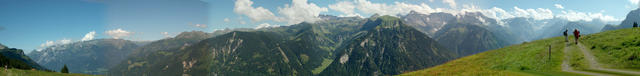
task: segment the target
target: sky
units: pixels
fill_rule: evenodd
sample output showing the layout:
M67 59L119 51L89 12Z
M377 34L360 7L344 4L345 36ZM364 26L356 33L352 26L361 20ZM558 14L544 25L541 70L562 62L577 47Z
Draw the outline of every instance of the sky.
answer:
M624 19L628 12L637 8L639 0L0 0L0 44L15 48L24 49L26 53L51 46L96 39L114 38L136 41L151 41L171 37L185 31L198 31L211 32L222 29L239 28L258 28L284 26L305 22L313 22L319 20L318 15L322 14L346 17L368 17L374 14L391 15L404 15L413 10L420 13L446 12L456 14L464 14L464 12L480 12L487 16L498 20L519 17L532 18L538 20L557 18L566 19L572 21L591 21L599 18L602 22L617 24Z

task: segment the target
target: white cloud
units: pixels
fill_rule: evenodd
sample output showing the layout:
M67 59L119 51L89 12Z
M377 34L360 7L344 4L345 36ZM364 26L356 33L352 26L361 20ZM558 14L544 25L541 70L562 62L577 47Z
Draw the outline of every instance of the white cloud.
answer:
M603 21L604 22L620 21L621 19L614 18L613 16L605 15L601 13L584 12L580 12L571 10L567 11L562 11L562 14L557 15L556 17L561 18L568 19L566 20L573 21L591 21L595 19L599 19Z
M339 3L329 5L328 7L332 10L333 10L343 13L343 14L339 16L343 17L347 17L360 16L359 14L355 12L355 7L353 2L345 1L341 1L343 2L337 2Z
M246 22L244 21L239 21L240 24L246 24Z
M499 19L497 20L504 19L518 17L533 18L537 20L548 19L554 18L554 14L551 10L546 8L524 9L518 8L517 6L512 9L515 11L505 11L504 9L495 7L488 9L481 9L475 6L471 5L463 5L463 9L450 9L436 8L432 8L428 5L423 3L419 4L413 4L401 2L394 2L393 4L379 3L373 3L367 0L356 0L352 3L346 2L339 2L328 6L332 9L341 12L344 14L348 14L352 13L357 14L354 10L364 13L368 14L372 14L376 13L382 15L389 15L394 16L399 14L403 15L408 13L413 10L417 12L427 14L437 12L442 12L451 13L457 15L462 15L466 12L480 12L489 17ZM452 5L456 5L454 0L449 1L442 1ZM355 6L355 9L350 9L348 5Z
M249 0L237 0L235 3L234 12L238 14L245 15L251 19L253 21L271 20L273 20L277 18L272 12L267 9L263 8L264 7L259 7L255 8L252 6L253 2Z
M525 9L514 6L511 10L513 11L507 11L501 8L495 7L487 9L481 9L473 5L463 5L461 9L432 8L428 5L424 3L417 4L401 2L387 3L374 3L368 0L355 0L351 1L340 1L336 3L327 5L329 9L342 13L340 17L351 16L360 16L360 14L372 14L389 15L393 16L406 14L413 10L417 12L427 14L437 12L442 12L451 13L457 15L463 15L467 12L480 12L486 16L499 20L517 17L532 18L536 20L550 19L560 17L572 20L582 20L589 21L596 18L606 21L613 21L620 20L600 13L586 13L571 11L556 15L549 8L525 8ZM278 12L281 17L275 16L268 10L261 7L255 8L251 6L253 2L246 0L238 0L236 3L236 8L234 12L248 16L254 21L265 20L272 20L278 22L286 22L289 24L293 24L306 21L311 22L318 20L317 16L320 13L328 11L328 8L320 7L312 3L308 3L307 0L293 0L291 5L287 4L283 7L278 7ZM443 0L442 2L447 4L453 8L457 6L455 0ZM554 4L555 8L564 9L564 6L558 4ZM633 4L637 4L639 0L630 0ZM248 15L250 14L265 14L263 15ZM243 21L237 21L243 24L247 23ZM268 25L264 23L259 25L267 26ZM260 13L256 13L256 11L263 11ZM251 16L258 16L260 18L254 17ZM247 10L253 10L251 11L245 11ZM248 13L242 13L244 12L250 12ZM260 26L255 28L261 28Z
M105 32L107 35L111 36L115 39L118 39L122 37L130 36L130 35L134 33L127 31L126 31L119 28L114 30L109 30Z
M490 9L474 9L482 13L486 16L492 18L494 18L498 20L511 18L518 17L532 18L536 20L559 18L566 19L570 21L581 21L579 20L587 21L591 21L594 19L599 19L603 21L604 22L610 22L619 21L622 19L615 18L612 16L601 14L606 11L602 10L598 13L584 12L580 12L571 10L567 11L562 11L562 13L556 14L555 14L550 10L545 8L527 9L523 9L516 7L513 8L513 11L509 12L502 9L500 8L494 7Z
M279 12L289 24L294 24L306 21L307 22L314 22L318 20L320 20L320 18L316 17L322 12L326 12L329 10L326 8L317 6L316 4L312 3L308 3L307 0L293 0L291 4L292 5L285 5L284 8L278 8Z
M562 5L558 4L554 4L555 7L559 9L564 9L564 7Z
M389 4L379 3L373 3L367 0L356 0L354 2L358 11L369 14L373 14L376 13L382 15L389 15L394 16L400 14L406 14L413 10L417 12L428 14L429 13L436 12L440 12L443 10L441 9L433 9L428 5L424 3L418 4L417 5L413 4L406 3L402 2L394 2L394 4L388 5Z
M513 9L513 11L506 11L501 8L495 7L488 9L480 9L474 6L466 6L463 10L462 8L462 12L480 12L484 15L488 17L493 18L498 20L512 18L517 17L532 18L536 20L550 19L554 18L554 16L553 12L549 9L545 8L527 9L522 9L516 6ZM459 13L462 14L464 13Z
M230 22L230 19L228 18L224 18L224 20L222 21L226 22Z
M514 11L513 15L517 17L523 17L532 18L536 20L548 19L552 19L554 17L552 11L548 9L544 8L530 9L521 9L516 6L515 8L514 6Z
M324 7L320 7L313 3L308 3L308 1L306 0L293 0L291 4L285 4L284 7L280 7L278 8L278 12L281 17L279 17L275 15L270 11L269 10L262 7L257 7L255 8L252 6L253 2L249 0L236 0L235 5L234 12L238 14L244 15L248 17L253 21L272 20L278 22L286 22L289 24L294 24L302 22L314 22L321 19L317 17L321 12L328 12L328 9ZM245 24L247 22L240 22L241 24Z
M263 23L258 25L256 25L258 26L253 29L257 29L266 28L273 27L278 27L281 25L272 25L268 23Z
M167 38L171 37L168 32L161 32L162 35L166 38Z
M43 42L40 46L40 48L45 48L51 46L58 45L62 45L67 44L72 42L72 40L70 39L64 38L61 40L53 41L47 40L44 44Z
M206 28L209 27L205 24L194 24L193 26L200 28Z
M67 38L60 40L59 42L62 44L66 44L71 43L71 39L65 39Z
M516 17L514 16L508 12L500 8L494 7L493 8L485 10L480 13L482 13L486 16L491 18L500 19L504 19Z
M50 46L55 45L54 41L51 41L47 40L46 42L41 44L40 47L42 47L42 48Z
M95 35L95 31L92 31L86 34L85 35L81 40L82 41L86 41L94 39Z
M638 5L638 4L640 1L640 0L628 0L631 4Z
M456 7L456 3L455 0L443 0L443 3L445 3L449 5L450 7L455 8Z

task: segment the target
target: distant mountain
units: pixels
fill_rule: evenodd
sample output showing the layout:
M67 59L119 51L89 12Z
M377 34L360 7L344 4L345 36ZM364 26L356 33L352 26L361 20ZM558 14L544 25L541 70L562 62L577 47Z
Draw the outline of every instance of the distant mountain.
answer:
M501 38L490 31L477 25L472 24L460 23L451 23L446 25L444 25L446 26L436 33L436 37L434 37L436 41L437 41L442 45L450 49L451 50L456 51L456 53L462 56L464 56L482 52L488 50L500 48L509 44L506 40Z
M157 51L167 51L170 49L178 49L183 48L190 45L198 42L201 40L208 38L213 37L214 34L202 32L203 31L193 31L189 32L183 32L172 38L168 38L155 41L151 42L144 46L141 46L141 47L134 50L130 56L131 57L144 57L147 55L146 54Z
M324 21L331 20L337 21L335 20L339 21L348 20L350 21L355 20L360 20L363 18L357 17L341 17L330 15L319 15L318 17Z
M455 22L459 23L463 23L468 24L478 25L485 28L491 29L490 27L500 26L500 22L499 24L498 21L492 18L490 18L479 12L464 12L466 13L457 15L456 20ZM451 21L450 23L452 23Z
M288 26L283 26L276 28L271 28L242 31L217 31L213 33L222 35L211 37L206 37L206 35L196 35L198 39L186 39L179 36L175 38L160 40L139 48L138 50L149 50L150 52L133 53L128 60L113 68L108 75L124 76L138 76L142 75L161 76L192 75L198 76L205 75L302 75L311 75L319 73L331 63L333 58L332 52L342 41L351 38L354 29L359 28L356 24L360 23L359 18L336 18L332 19L322 20L315 23L304 23ZM152 48L144 48L147 47L165 47L156 49Z
M521 37L517 37L515 33L509 32L511 27L507 26L503 26L494 19L485 16L479 12L466 12L462 14L455 15L441 12L437 13L423 14L413 11L405 16L403 16L403 20L408 24L406 25L412 26L422 31L432 37L437 41L443 43L441 44L451 50L456 51L460 56L464 56L475 53L498 48L511 44L515 44L515 42L522 41ZM523 28L527 28L531 29L531 27L521 27ZM466 45L464 46L458 46L460 45Z
M539 37L536 38L548 38L552 37L563 36L562 32L563 33L566 30L568 30L568 33L572 33L574 29L578 29L581 33L582 34L588 34L600 32L601 27L600 27L596 24L597 25L593 25L589 23L581 22L567 22L563 23L557 23L548 27L544 27L543 31L542 31L543 33L537 36Z
M32 60L24 54L23 50L14 48L10 48L1 44L0 45L0 67L4 67L3 68L6 66L9 68L13 68L29 70L32 69L43 70L47 71L49 70L41 66L34 61Z
M206 37L208 35L196 35L198 39L186 39L178 37L171 39L165 39L153 42L137 49L130 56L130 58L110 70L109 75L124 76L143 76L147 75L156 76L165 76L188 75L198 76L211 75L229 75L234 76L241 75L309 75L330 74L338 71L326 70L331 66L335 65L338 51L342 52L344 49L337 50L338 47L355 46L354 42L360 42L357 38L365 38L361 36L367 34L377 36L370 38L377 40L376 43L380 43L384 42L389 44L385 53L379 53L378 58L400 58L398 59L382 59L385 60L397 60L384 62L400 65L395 69L402 69L406 71L423 68L439 64L456 57L455 53L448 51L424 34L416 30L401 23L387 23L368 21L366 20L379 18L377 16L367 19L363 19L355 17L336 17L326 15L321 18L327 18L313 23L302 23L289 26L283 26L276 28L269 28L244 31L231 31L218 36ZM392 72L385 71L383 74L389 75L401 73L400 71ZM397 18L392 18L394 22L402 22ZM393 43L387 41L401 41L404 43ZM364 56L364 54L352 54L355 56ZM384 31L376 31L376 29L388 29ZM379 63L380 65L391 66L387 64ZM141 50L148 50L145 52L137 52ZM382 16L382 18L389 18L389 16ZM406 60L406 62L398 61L399 60ZM393 26L395 30L389 28ZM342 75L350 75L346 73Z
M74 73L97 74L103 74L107 72L108 68L114 66L119 63L127 57L132 51L134 49L138 47L134 42L126 40L118 39L96 39L94 40L77 42L61 45L54 45L40 51L35 51L28 54L29 57L33 58L33 60L45 67L49 69L55 70L59 70L66 64L69 69L69 72Z
M364 76L381 75L394 75L415 70L437 65L445 62L456 57L456 54L437 44L437 42L421 32L412 27L406 25L398 18L387 16L382 16L378 17L373 17L363 24L363 31L359 33L352 39L345 43L340 47L336 49L335 55L336 57L328 68L323 71L320 75L326 76L345 75L351 75L355 76L360 75Z
M536 35L535 34L534 26L537 26L532 18L531 18L515 17L517 18L512 18L503 20L507 25L505 26L508 26L508 30L510 31L504 31L507 32L513 33L514 37L521 39L525 41L529 41L533 40L532 37L533 39Z
M202 40L215 36L213 35L224 34L222 33L207 33L199 31L193 31L189 32L183 32L175 37L154 41L144 46L142 46L136 49L129 55L127 59L125 59L120 63L110 69L108 75L121 75L140 76L150 72L151 71L159 70L163 67L158 67L159 69L156 68L152 69L147 69L150 65L163 64L165 63L149 63L152 62L157 62L164 61L168 58L170 58L176 53L181 51L178 50L183 50L187 47L196 44ZM227 31L216 31L221 32L228 33Z
M448 13L437 13L423 14L413 11L410 12L410 13L405 16L401 17L403 18L401 19L405 21L407 25L412 26L426 33L428 36L433 37L437 31L441 29L447 23L456 19L456 16L453 15Z
M640 23L640 8L633 10L628 13L626 17L620 24L616 26L617 25L608 25L603 28L602 31L612 30L626 28L631 28L634 22L636 22Z
M139 46L143 46L151 43L152 42L154 41L132 41L133 43Z

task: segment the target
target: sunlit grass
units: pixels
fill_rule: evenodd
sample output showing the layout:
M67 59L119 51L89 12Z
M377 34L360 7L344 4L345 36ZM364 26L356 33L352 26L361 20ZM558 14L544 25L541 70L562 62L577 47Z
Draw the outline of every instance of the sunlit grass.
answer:
M561 66L564 55L563 51L565 46L563 37L555 37L516 45L514 45L503 48L484 52L454 60L441 65L426 69L412 72L404 74L402 75L443 75L447 76L452 75L471 76L475 76L479 75L482 76L487 75L492 76L496 75L500 76L509 75L521 76L522 75L576 75L574 74L561 71ZM551 55L549 55L549 45L551 45Z
M564 41L563 37L553 37L555 38L550 38L511 46L495 50L488 51L474 55L469 56L448 62L444 64L429 68L404 74L402 75L460 75L464 76L473 75L514 75L518 76L523 75L576 75L576 74L564 72L561 71L561 65L563 58ZM634 70L640 69L640 29L633 30L631 29L621 29L583 36L580 41L585 47L585 49L590 49L600 63L604 63L605 67L618 68ZM575 67L572 69L596 72L602 72L589 70L588 66L580 49L574 44L570 44L569 49L570 49L567 55L571 56L570 61L570 66ZM550 60L547 53L548 45L551 45L552 54Z
M580 42L582 42L586 49L590 49L594 56L597 57L598 62L602 63L603 67L609 68L630 69L640 69L640 28L633 29L627 28L628 29L613 30L602 33L598 33L585 36L581 38Z
M91 76L93 75L79 74L68 74L56 72L50 72L34 70L29 70L13 69L9 69L7 70L3 68L0 68L0 76Z
M312 72L315 76L316 75L320 73L329 66L330 63L334 61L330 59L326 59L326 58L322 60L324 61L320 64L322 65L312 70Z

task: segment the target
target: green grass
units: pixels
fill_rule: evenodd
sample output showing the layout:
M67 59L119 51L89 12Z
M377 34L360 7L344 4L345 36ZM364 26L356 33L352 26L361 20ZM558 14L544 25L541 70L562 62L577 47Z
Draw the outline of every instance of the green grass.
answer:
M333 60L324 58L322 64L321 62L321 66L318 67L313 70L312 71L313 74L316 75L320 73L325 69L331 64L332 61L333 63Z
M594 72L599 73L610 74L624 76L636 76L638 75L624 73L616 72L608 71L593 69L582 69L583 71Z
M564 50L564 41L563 37L554 37L521 44L484 52L450 61L444 64L422 70L401 74L404 75L459 75L465 76L490 75L506 75L511 76L534 75L545 75L572 76L581 75L561 71L561 63L564 58L563 48ZM640 29L633 30L631 29L622 29L618 30L609 31L583 36L580 41L585 47L585 49L590 49L591 51L604 68L613 68L640 71ZM573 69L586 71L622 75L630 75L628 74L621 74L616 72L612 72L588 69L589 65L586 61L580 49L574 44L570 44L568 57L569 55L570 65L575 68ZM551 60L548 60L547 48L550 43L552 46Z
M471 76L475 76L479 75L482 76L487 75L492 76L496 75L501 76L508 75L508 76L512 75L516 76L527 75L580 75L576 74L564 72L561 71L561 65L564 58L564 41L563 37L555 37L553 38L543 39L516 45L509 46L504 48L493 50L488 51L450 61L444 64L422 70L406 73L401 75L407 75L411 76L416 75L443 75L447 76L452 75ZM549 55L548 48L549 45L551 45L551 55Z
M93 75L79 74L68 74L56 72L49 72L33 70L29 70L13 69L8 69L0 68L0 76L91 76Z
M614 30L608 31L601 33L592 34L584 36L581 38L580 42L582 42L586 49L590 49L596 58L597 56L597 61L601 63L601 67L602 66L606 68L629 69L640 69L640 28L632 29L628 28L626 29Z

